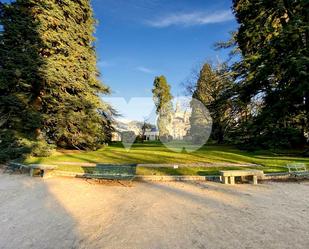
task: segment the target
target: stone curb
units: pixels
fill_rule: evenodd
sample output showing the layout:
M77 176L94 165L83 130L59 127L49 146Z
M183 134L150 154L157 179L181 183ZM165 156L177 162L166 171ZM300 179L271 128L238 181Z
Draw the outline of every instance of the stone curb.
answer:
M209 177L205 176L156 176L146 175L144 176L136 176L134 180L139 181L208 181L209 179ZM212 176L218 178L219 180L219 176Z
M161 176L149 175L141 176L143 175L138 175L133 179L136 181L204 181L217 179L218 181L221 177L216 175L212 176ZM49 176L67 177L78 178L83 178L85 174L83 173L79 173L63 171L56 170L52 172L50 172Z
M147 175L138 175L133 179L136 181L190 181L213 181L217 182L221 181L221 177L219 175L197 176L184 175L176 176L169 176ZM85 174L86 173L79 173L63 171L55 170L49 174L49 177L55 176L62 177L83 178ZM290 178L292 179L289 174L290 173L268 173L270 174L266 174L260 178L258 179L263 181L272 180L288 179Z
M133 179L136 181L215 181L217 182L221 180L221 177L218 175L200 176L196 176L184 175L174 176L170 175L170 176L148 175L142 176L144 175L138 175ZM52 177L56 176L63 177L80 178L83 178L85 175L85 173L79 173L66 171L54 170L49 172L43 177L46 178ZM291 175L287 172L284 172L280 173L268 173L261 177L260 180L264 181L265 180L274 180L287 179L292 178L290 179L294 179L296 178L289 176ZM20 166L24 166L22 167L28 168L27 166L22 164L17 164ZM140 168L145 166L140 164ZM148 166L151 167L153 166Z
M282 179L286 179L290 178L290 174L286 172L282 173L272 173L264 174L264 175L261 180L273 180Z

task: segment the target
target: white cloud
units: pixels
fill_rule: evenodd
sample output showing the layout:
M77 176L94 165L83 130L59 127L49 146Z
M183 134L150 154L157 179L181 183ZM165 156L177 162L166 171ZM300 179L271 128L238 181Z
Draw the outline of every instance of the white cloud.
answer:
M216 11L212 13L208 12L194 12L188 13L172 14L153 20L147 21L147 24L153 27L160 28L168 27L173 25L188 26L202 25L215 23L219 23L229 21L234 19L234 17L231 11L229 10L224 10L222 11Z
M101 68L111 67L114 66L114 63L108 61L102 60L100 61L98 61L97 64L98 67Z
M140 66L135 69L137 70L144 73L152 74L155 72L153 70L146 67Z

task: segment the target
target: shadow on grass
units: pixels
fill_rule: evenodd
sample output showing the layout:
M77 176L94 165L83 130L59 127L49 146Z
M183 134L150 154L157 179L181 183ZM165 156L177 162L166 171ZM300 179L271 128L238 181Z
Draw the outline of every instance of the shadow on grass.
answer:
M97 151L91 152L83 152L67 154L60 156L56 156L48 158L35 158L35 163L57 164L57 162L61 163L61 160L68 162L93 163L91 164L103 163L116 165L119 164L190 164L216 163L218 162L227 164L232 163L252 163L262 165L264 170L267 172L286 172L285 165L289 162L304 162L308 164L309 160L305 158L292 158L276 156L272 156L243 152L229 146L205 146L196 152L190 153L185 152L177 153L169 150L159 143L153 143L135 144L131 150L127 151L124 149L121 143L116 143L116 144L108 146ZM185 174L181 171L166 169L162 169L152 174L164 174L168 172L173 175L181 175ZM218 170L202 169L198 172L193 173L200 175L217 174ZM90 168L86 170L89 172Z

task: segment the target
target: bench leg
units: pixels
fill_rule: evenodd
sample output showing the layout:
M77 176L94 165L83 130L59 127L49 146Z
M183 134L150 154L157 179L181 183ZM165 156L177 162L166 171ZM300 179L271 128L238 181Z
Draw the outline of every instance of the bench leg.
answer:
M32 168L30 168L30 176L33 177L34 177L34 171L36 171Z
M230 176L230 184L233 185L235 184L235 177L234 176Z
M258 184L258 177L257 176L253 176L253 183L254 185Z
M221 177L223 178L223 184L228 184L228 177L225 176Z

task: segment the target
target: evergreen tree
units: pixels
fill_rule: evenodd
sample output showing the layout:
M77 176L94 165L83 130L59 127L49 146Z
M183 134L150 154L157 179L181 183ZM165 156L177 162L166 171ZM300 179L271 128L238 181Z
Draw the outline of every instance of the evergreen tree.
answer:
M197 100L201 102L209 111L212 119L213 124L212 133L212 138L218 142L218 143L222 143L228 130L235 121L232 114L233 106L232 101L226 93L232 88L233 82L229 74L227 65L221 64L214 66L206 62L200 72L199 78L196 85L195 90L192 97ZM191 124L193 128L199 123L203 124L204 121L199 119L205 119L202 114L202 110L194 110L197 109L201 109L197 103L192 106L192 113ZM199 108L195 108L196 105Z
M156 113L157 113L159 117L157 122L161 139L168 138L169 134L167 128L171 121L173 110L172 100L173 98L170 91L170 86L167 82L166 78L164 76L160 76L155 78L153 86L154 86L153 91L152 89L154 102L156 106Z
M30 144L40 141L47 141L61 147L84 149L95 149L106 140L110 125L107 118L110 114L110 107L101 100L101 95L109 92L108 88L99 82L97 69L93 35L95 22L89 0L63 0L59 1L51 0L18 0L11 4L1 4L0 22L3 27L0 38L0 112L9 117L1 129L1 138L5 137L6 144L11 146L21 139L27 139Z
M234 68L237 73L239 98L242 102L250 104L251 100L258 97L263 100L263 106L261 111L254 121L255 126L251 128L252 132L259 136L269 137L271 141L285 140L287 134L291 128L295 128L303 133L308 132L309 100L309 77L308 73L309 57L309 49L308 45L309 31L309 2L306 0L275 0L271 1L259 0L233 0L233 7L236 18L240 26L235 38L237 45L241 52L242 57L241 61L235 64ZM281 135L276 136L272 133L277 130ZM283 130L286 130L286 136L281 134Z
M36 147L36 137L41 125L41 115L37 107L37 102L40 92L40 83L43 79L43 75L41 69L44 64L43 59L40 55L40 51L42 44L37 32L38 24L34 19L28 6L25 2L20 1L10 4L0 4L0 23L2 27L0 34L0 114L3 120L0 132L0 159L7 159L11 157L17 157L24 153L30 152L34 145Z

